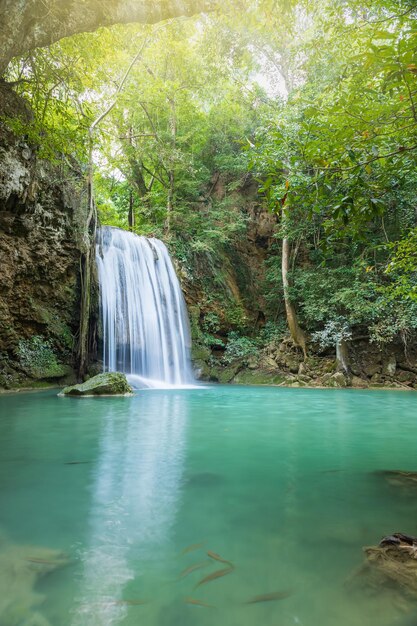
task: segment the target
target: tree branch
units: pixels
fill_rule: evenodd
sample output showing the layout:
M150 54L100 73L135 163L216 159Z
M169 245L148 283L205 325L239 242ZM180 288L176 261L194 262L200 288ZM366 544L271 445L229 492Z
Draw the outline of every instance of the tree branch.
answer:
M417 149L417 144L409 147L402 146L397 150L390 153L378 155L367 160L349 167L341 168L326 168L322 171L334 171L336 172L351 171L364 166L381 159L390 157L407 152L413 151Z
M103 26L132 23L153 24L181 16L191 16L202 12L214 10L217 0L105 0L86 0L82 2L55 0L49 0L47 13L43 0L0 0L0 75L4 72L10 60L38 47L46 47L61 39L75 34L94 31Z

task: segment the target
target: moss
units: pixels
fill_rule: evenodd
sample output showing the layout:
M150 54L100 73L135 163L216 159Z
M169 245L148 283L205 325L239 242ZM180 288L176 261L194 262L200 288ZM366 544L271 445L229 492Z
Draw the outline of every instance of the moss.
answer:
M117 372L108 372L106 373L102 373L89 379L84 383L64 388L59 395L77 396L122 395L131 394L133 391L127 381L125 374Z
M217 380L223 384L231 382L234 378L239 370L241 366L240 364L233 364L221 369L217 369Z
M191 357L193 362L202 361L208 361L211 355L211 351L207 346L197 343L193 343L191 353Z
M207 362L202 360L193 360L193 363L195 375L198 379L203 380L208 380L210 379L210 375L211 369Z

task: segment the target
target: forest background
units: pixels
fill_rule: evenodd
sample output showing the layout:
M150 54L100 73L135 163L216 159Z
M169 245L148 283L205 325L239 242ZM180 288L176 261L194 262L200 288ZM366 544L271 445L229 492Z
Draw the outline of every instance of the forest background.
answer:
M248 364L290 336L303 359L336 355L336 368L350 377L355 343L361 341L382 351L394 343L400 344L406 360L413 350L417 328L417 53L416 4L408 0L316 2L260 0L252 3L230 2L215 11L149 25L119 25L69 37L47 47L34 49L11 60L2 78L29 106L32 120L6 115L1 120L12 133L36 147L37 158L66 168L91 181L100 223L163 239L169 247L188 297L195 345L194 356L208 378L215 365L227 369L236 362ZM259 219L267 229L253 238L260 253L247 248L242 258L242 244ZM20 347L25 353L38 349L29 342Z

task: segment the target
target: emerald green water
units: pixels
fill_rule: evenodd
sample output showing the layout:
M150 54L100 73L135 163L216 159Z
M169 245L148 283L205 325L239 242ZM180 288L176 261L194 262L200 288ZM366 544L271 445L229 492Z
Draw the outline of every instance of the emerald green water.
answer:
M417 470L417 411L413 393L234 387L213 387L193 390L143 391L131 398L72 399L55 397L56 391L0 397L0 554L9 545L42 546L68 552L72 563L41 578L34 590L44 597L36 611L52 626L213 626L337 626L392 626L404 619L387 595L368 596L345 587L346 580L362 562L362 546L376 544L382 536L395 531L417 534L417 498L393 489L374 470L389 469ZM208 549L231 561L236 568L229 574L194 588L204 576L228 566L207 558ZM254 596L277 591L292 593L279 601L246 604ZM179 579L179 574L190 565L210 560L210 564ZM183 599L191 597L217 608L186 604ZM181 552L190 544L204 544L185 554ZM35 624L24 620L9 623ZM6 580L0 571L0 586Z

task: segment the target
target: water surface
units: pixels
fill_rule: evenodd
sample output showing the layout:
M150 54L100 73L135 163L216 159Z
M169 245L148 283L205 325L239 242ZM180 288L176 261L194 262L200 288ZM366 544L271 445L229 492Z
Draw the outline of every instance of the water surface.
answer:
M387 391L319 390L218 386L204 389L143 391L130 398L57 398L54 391L0 397L0 552L7 545L42 546L68 552L72 563L42 579L34 590L44 597L36 611L52 626L213 626L292 626L391 626L401 623L402 615L388 594L369 596L346 588L346 580L363 561L362 546L376 544L382 536L397 531L417 534L417 496L391 488L374 470L389 469L417 470L417 424L414 394ZM209 550L234 563L233 572L196 587L204 577L229 565L208 558ZM292 595L276 602L246 604L252 597L278 591ZM196 563L202 567L180 578L180 574ZM214 607L186 604L190 598ZM184 549L195 544L196 548L183 554Z

